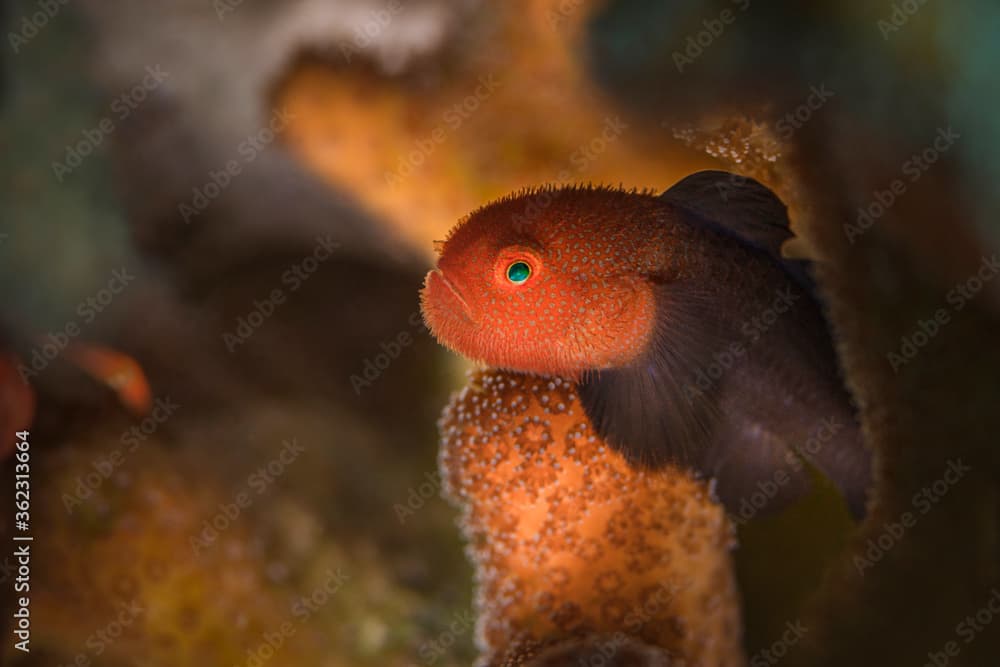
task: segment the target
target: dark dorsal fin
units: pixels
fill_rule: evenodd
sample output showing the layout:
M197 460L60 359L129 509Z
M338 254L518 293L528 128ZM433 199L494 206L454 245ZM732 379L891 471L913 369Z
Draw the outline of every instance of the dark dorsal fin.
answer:
M741 310L733 300L746 296L703 289L697 278L651 279L657 306L654 334L647 348L628 365L591 372L579 384L581 403L596 431L633 464L652 467L674 464L690 468L718 481L718 497L732 513L744 512L745 501L781 471L785 482L775 487L765 511L777 511L811 489L810 468L790 465L797 447L810 440L816 422L830 413L840 415L844 424L828 447L822 447L810 462L840 487L856 515L863 513L870 468L867 454L846 404L840 405L840 394L816 373L811 361L793 355L800 343L821 355L833 348L818 324L822 317L816 303L801 298L767 340L753 341L739 327ZM792 236L784 203L759 182L719 171L707 171L685 178L661 196L665 202L677 208L684 223L701 226L758 251L785 273L766 278L790 294L814 293L805 262L782 258L780 245ZM816 394L819 405L788 411L786 397L802 389ZM770 300L760 304L762 310L770 307Z
M714 170L706 170L690 175L675 184L661 195L661 199L696 215L701 221L766 253L796 279L802 287L815 297L815 288L808 271L808 261L784 258L781 253L781 245L794 235L790 228L786 205L768 188L754 179L729 172Z

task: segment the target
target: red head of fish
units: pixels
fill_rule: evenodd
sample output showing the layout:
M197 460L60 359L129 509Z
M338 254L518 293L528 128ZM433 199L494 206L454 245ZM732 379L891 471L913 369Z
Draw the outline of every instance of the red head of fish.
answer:
M575 377L586 371L625 364L647 345L655 322L653 293L645 276L660 269L662 262L661 246L652 242L664 207L651 196L603 188L562 188L524 192L486 206L461 221L440 248L437 268L428 273L420 300L427 325L441 343L468 358L497 367L548 375Z

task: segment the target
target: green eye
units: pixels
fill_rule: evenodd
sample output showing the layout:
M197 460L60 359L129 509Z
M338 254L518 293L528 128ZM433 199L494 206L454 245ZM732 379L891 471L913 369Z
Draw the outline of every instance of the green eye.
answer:
M523 261L517 261L510 264L507 268L506 274L509 281L514 284L519 285L527 281L530 276L532 271L530 265Z

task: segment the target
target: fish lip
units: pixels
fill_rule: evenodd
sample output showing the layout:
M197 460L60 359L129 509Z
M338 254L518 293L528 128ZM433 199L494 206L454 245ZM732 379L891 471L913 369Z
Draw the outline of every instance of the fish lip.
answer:
M468 303L457 288L447 277L441 269L434 269L431 273L436 275L444 284L459 302L462 306L463 314L470 322L473 321L472 312Z

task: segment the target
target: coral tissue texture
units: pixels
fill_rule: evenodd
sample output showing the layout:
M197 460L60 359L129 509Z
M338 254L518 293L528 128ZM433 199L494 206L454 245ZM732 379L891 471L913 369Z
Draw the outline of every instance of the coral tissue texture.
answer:
M489 664L519 664L512 656L533 654L566 639L604 636L603 647L612 654L635 641L662 649L685 665L741 665L740 614L731 565L732 529L720 506L713 501L705 483L671 467L652 472L635 470L591 431L571 382L493 370L474 372L467 387L455 396L443 415L441 462L447 495L462 509L464 530L478 582L479 644Z

